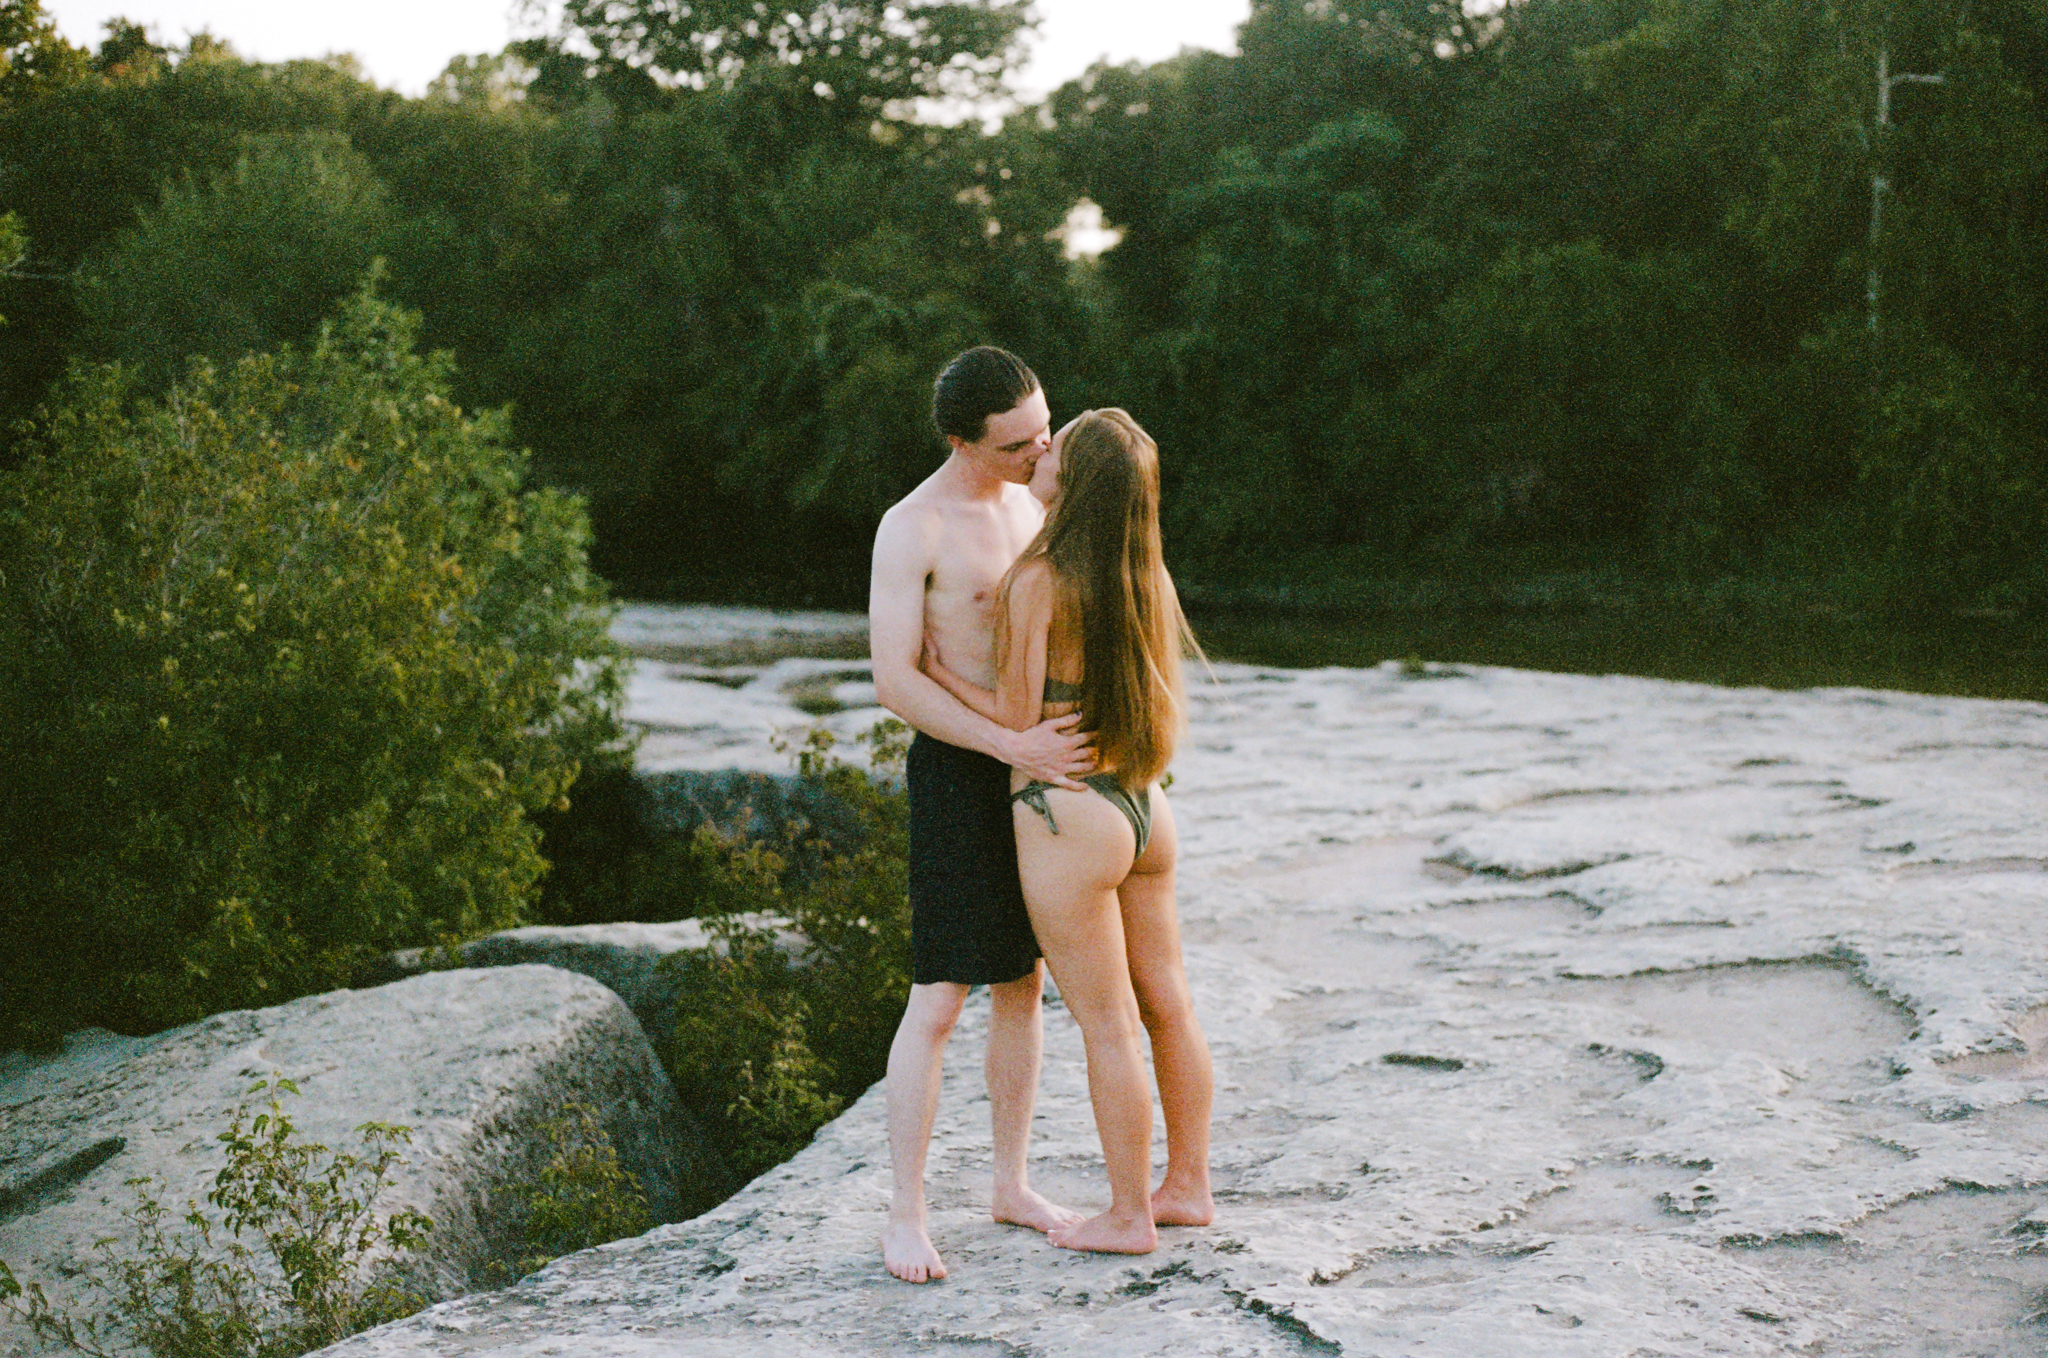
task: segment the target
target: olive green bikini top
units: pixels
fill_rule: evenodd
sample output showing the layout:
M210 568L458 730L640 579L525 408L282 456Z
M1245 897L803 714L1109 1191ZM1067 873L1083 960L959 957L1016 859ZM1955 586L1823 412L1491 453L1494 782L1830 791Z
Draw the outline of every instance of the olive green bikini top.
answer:
M1045 680L1042 698L1042 703L1077 703L1083 700L1083 689L1079 683L1064 681L1049 677Z

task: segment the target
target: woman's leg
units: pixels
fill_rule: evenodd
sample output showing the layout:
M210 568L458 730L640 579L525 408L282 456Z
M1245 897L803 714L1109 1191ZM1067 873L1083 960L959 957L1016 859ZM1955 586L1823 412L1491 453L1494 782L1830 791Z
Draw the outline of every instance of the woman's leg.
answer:
M1064 1004L1081 1027L1087 1054L1089 1087L1112 1193L1110 1210L1076 1225L1055 1227L1047 1238L1067 1248L1125 1253L1148 1253L1158 1244L1149 1197L1152 1106L1139 1040L1141 1022L1125 953L1116 887L1129 868L1134 840L1129 823L1098 794L1052 790L1045 793L1060 830L1056 836L1037 812L1020 804L1015 811L1021 881L1035 932Z
M1171 809L1162 791L1152 789L1153 832L1147 849L1118 889L1124 936L1136 1000L1150 1039L1166 1126L1168 1165L1164 1180L1151 1200L1158 1225L1207 1225L1214 1217L1209 1178L1209 1146L1213 1093L1213 1069L1206 1041L1194 1013L1183 964L1175 901L1177 835Z

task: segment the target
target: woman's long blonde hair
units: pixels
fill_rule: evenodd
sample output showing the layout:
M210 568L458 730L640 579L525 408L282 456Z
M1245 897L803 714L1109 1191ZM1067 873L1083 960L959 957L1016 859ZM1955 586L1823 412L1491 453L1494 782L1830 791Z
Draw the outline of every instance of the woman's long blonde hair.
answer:
M1114 408L1085 412L1068 431L1062 445L1058 497L1042 529L1001 581L997 604L998 660L1009 654L1010 593L1021 568L1043 559L1053 572L1054 623L1080 632L1083 642L1080 710L1084 728L1093 732L1101 765L1133 789L1150 786L1167 767L1186 724L1182 653L1200 654L1163 563L1159 515L1159 472L1157 445L1127 412Z

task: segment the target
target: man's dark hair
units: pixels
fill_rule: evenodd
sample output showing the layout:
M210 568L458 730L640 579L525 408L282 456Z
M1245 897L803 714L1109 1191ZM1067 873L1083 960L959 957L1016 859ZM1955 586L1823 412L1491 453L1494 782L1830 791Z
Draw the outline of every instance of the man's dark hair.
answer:
M1008 411L1041 387L1038 378L1022 360L998 347L980 346L966 350L954 358L939 375L934 384L932 419L939 433L973 443L986 434L986 421L991 415Z

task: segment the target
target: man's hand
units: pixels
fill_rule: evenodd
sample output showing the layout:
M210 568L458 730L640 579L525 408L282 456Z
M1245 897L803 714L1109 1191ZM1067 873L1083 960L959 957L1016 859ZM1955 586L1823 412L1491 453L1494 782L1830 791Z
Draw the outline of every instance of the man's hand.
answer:
M1076 712L1049 719L1023 731L1012 733L1006 742L1005 761L1035 779L1075 791L1088 790L1075 779L1093 771L1096 764L1096 754L1089 735L1076 729L1081 720L1081 714Z

